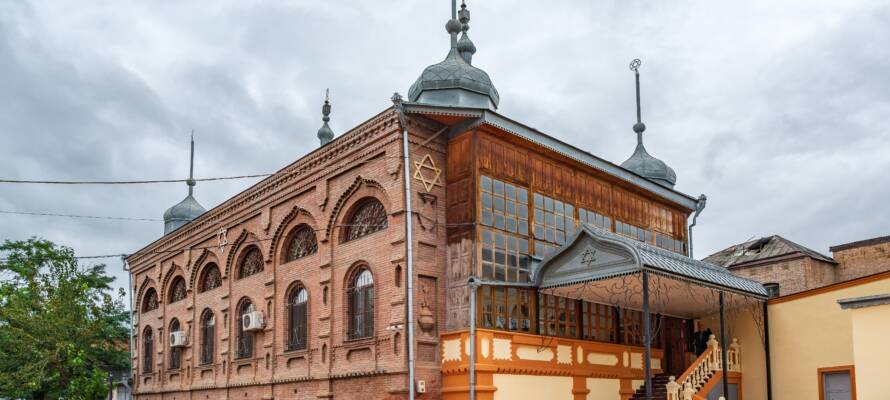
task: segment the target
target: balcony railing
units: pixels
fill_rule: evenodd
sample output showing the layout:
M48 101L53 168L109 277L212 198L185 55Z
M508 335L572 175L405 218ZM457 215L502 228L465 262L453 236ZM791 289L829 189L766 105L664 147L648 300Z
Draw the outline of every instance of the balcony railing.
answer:
M643 380L644 372L644 348L641 347L511 332L482 329L477 329L475 344L477 365L485 365L487 370L509 372L521 371L532 374L562 376L569 374L581 375L601 374L627 376ZM442 370L444 375L455 375L464 374L469 363L469 333L465 331L442 334ZM658 349L652 349L652 371L659 374L662 370L663 351Z
M709 381L716 377L718 372L722 372L722 364L721 347L713 334L708 339L708 347L679 378L670 377L666 387L668 400L692 400ZM727 372L741 372L740 347L737 339L733 339L732 343L727 350Z

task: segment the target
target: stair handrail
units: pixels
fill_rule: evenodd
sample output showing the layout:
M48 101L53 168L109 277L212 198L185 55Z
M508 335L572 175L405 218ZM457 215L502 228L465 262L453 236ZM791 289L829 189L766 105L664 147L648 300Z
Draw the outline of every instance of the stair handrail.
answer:
M708 347L690 366L677 380L674 376L669 376L669 381L666 385L668 400L692 400L693 395L705 384L713 373L721 368L720 363L720 347L715 335L711 334L707 343Z

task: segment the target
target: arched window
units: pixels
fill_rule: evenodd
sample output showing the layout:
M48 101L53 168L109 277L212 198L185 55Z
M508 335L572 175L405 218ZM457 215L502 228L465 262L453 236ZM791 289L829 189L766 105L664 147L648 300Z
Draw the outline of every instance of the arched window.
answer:
M238 318L235 322L237 327L236 332L237 332L236 343L236 359L249 358L253 356L253 332L244 331L242 322L243 320L243 316L255 310L254 307L250 300L245 300L239 308Z
M241 259L238 270L238 278L241 279L258 273L263 271L264 262L262 254L258 247L252 246L247 249Z
M287 350L297 350L306 349L308 341L308 292L304 287L298 286L293 290L288 298L288 341Z
M181 362L181 347L173 347L171 342L170 351L169 369L179 369ZM180 332L180 325L179 320L174 318L170 324L169 331L172 335L173 332Z
M181 276L174 279L170 289L169 295L168 304L173 303L185 299L187 294L185 281Z
M348 335L349 339L354 339L365 338L373 336L374 323L373 319L374 311L374 288L373 277L368 269L362 268L357 271L350 282L350 286L347 291L348 301L349 304L348 309L349 314L348 321Z
M214 355L215 329L215 318L213 312L208 309L203 312L201 319L201 344L200 361L202 365L213 363Z
M205 266L202 272L201 280L199 286L199 292L203 292L211 290L220 287L222 283L221 275L219 269L215 263L210 263Z
M388 224L386 211L382 204L376 199L372 198L368 198L359 202L352 213L346 224L345 230L344 241L350 241L387 228Z
M153 373L153 332L150 326L148 326L144 329L142 338L143 340L143 373Z
M154 288L150 288L145 292L142 308L142 312L148 312L156 309L159 307L158 296L156 291Z
M317 242L314 230L309 225L303 224L295 228L291 236L288 246L285 260L286 262L291 261L310 255L317 253Z

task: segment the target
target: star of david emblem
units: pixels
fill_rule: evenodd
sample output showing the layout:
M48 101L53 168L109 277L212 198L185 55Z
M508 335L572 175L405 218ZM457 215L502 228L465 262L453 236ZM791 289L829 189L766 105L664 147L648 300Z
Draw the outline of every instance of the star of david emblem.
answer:
M597 260L597 250L592 247L587 247L582 254L582 258L581 263L587 265L585 266L591 267Z
M414 161L415 171L413 178L422 182L427 192L429 192L436 186L442 186L440 181L441 169L436 166L430 154L426 154L420 162Z

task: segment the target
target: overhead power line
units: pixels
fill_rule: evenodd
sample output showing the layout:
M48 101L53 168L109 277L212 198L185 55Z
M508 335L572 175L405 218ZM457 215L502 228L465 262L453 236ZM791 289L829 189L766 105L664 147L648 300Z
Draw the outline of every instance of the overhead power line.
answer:
M146 180L114 181L77 181L55 180L24 180L0 179L0 183L17 184L46 184L69 185L115 185L138 184L173 183L189 182L189 179ZM258 174L222 177L202 178L193 179L195 181L209 181L228 180L243 179L263 177L267 177L273 174Z
M163 221L162 219L150 218L119 217L107 216L74 215L70 214L49 213L35 212L13 211L5 210L0 210L0 214L24 215L35 216L40 216L63 217L70 218L89 219L112 220L135 221L145 221L156 222Z

